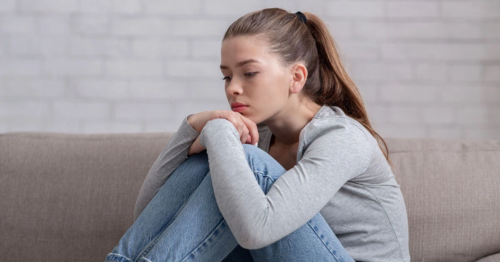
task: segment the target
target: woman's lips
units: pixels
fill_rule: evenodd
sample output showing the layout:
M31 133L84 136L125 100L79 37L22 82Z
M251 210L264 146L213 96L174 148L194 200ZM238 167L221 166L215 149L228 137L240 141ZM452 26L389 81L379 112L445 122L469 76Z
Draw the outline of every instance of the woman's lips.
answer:
M232 110L236 112L240 112L245 110L245 109L249 107L247 106L236 106L238 107L233 107Z

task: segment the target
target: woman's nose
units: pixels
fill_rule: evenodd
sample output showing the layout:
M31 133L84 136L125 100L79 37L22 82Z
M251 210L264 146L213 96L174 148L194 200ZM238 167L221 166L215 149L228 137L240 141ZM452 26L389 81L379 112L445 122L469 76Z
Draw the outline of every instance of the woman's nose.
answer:
M227 88L227 90L228 94L232 94L237 93L241 94L243 91L243 89L240 83L239 82L232 79Z

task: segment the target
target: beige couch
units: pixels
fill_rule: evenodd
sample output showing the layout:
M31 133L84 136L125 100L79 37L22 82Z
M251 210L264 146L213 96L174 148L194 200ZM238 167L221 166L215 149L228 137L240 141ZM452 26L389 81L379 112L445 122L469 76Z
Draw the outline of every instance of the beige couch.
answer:
M111 134L97 134L91 135L22 132L0 134L0 261L68 261L77 262L102 261L133 222L133 209L138 192L149 169L170 138L171 133ZM486 141L478 142L454 140L412 139L385 138L394 164L393 170L404 195L408 211L410 234L410 246L412 261L476 261L487 262L500 261L500 141Z

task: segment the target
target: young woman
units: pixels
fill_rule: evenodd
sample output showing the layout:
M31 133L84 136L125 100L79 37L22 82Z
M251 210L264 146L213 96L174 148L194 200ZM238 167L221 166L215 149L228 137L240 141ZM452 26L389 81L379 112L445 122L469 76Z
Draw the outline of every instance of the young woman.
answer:
M410 261L408 241L408 224L405 203L399 186L391 170L387 147L385 153L379 145L377 137L384 141L372 128L358 90L342 66L333 40L324 23L314 14L290 13L280 8L269 8L247 14L232 23L223 38L221 52L221 69L225 83L225 92L232 109L200 112L186 116L178 130L171 138L147 175L138 197L135 209L135 222L107 257L106 261L384 261Z

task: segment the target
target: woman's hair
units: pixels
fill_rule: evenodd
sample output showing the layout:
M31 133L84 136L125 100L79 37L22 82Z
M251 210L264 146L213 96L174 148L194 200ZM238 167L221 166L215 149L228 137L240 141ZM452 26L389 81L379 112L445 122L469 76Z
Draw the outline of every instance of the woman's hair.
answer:
M252 12L241 17L231 24L224 35L223 40L233 37L247 35L262 37L269 43L271 52L277 53L283 66L287 66L299 61L304 62L308 72L307 79L301 92L319 105L337 106L343 110L347 115L361 123L378 141L383 141L386 151L379 145L388 162L392 166L387 145L383 139L371 126L365 107L358 89L345 70L342 64L333 38L325 25L320 18L309 12L303 12L307 20L305 24L294 14L280 8L268 8Z

